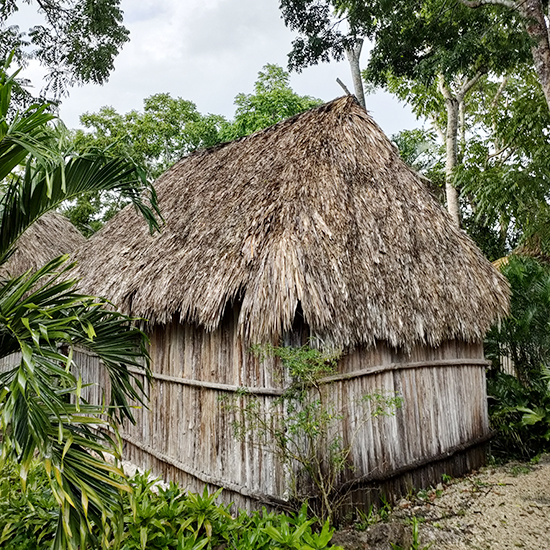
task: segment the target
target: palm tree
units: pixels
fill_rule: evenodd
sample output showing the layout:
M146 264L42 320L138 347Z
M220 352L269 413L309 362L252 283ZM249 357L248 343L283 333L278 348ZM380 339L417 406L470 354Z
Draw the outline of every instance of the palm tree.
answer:
M122 492L131 490L121 471L106 455L121 456L116 427L124 418L133 421L132 403L144 403L146 396L143 387L128 369L139 365L149 373L146 338L131 319L114 311L102 300L77 293L66 257L60 257L35 272L0 281L0 357L13 357L13 365L0 375L0 398L1 458L19 463L23 488L30 465L37 459L43 463L60 509L54 548L84 548L89 537L105 539L116 532L116 521ZM101 190L115 190L128 197L147 219L152 231L158 229L159 213L153 188L148 184L143 173L131 162L96 151L79 155L64 155L55 144L54 118L45 106L33 106L21 113L10 113L10 97L16 74L8 76L5 67L0 73L0 265L6 262L24 231L43 214L82 193ZM78 378L73 352L76 346L87 349L97 355L109 373L111 384L110 400L103 407L90 405L80 398L83 382Z

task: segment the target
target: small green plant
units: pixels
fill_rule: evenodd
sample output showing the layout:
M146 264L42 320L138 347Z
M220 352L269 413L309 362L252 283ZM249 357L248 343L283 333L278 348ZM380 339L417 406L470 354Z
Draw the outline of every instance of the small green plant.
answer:
M392 507L382 494L380 497L381 501L381 505L377 508L373 505L370 505L367 513L366 513L360 509L356 509L356 513L358 518L354 524L354 528L358 531L363 531L372 525L380 522L384 522L388 520L392 511Z
M368 421L375 417L394 414L396 408L401 405L401 399L398 395L376 392L364 396L354 404L356 408L363 411L356 421L353 432L344 440L341 434L341 423L348 411L336 405L330 397L329 385L324 379L334 373L340 353L333 351L320 351L307 345L299 348L266 346L252 348L262 361L267 357L279 357L291 382L279 400L274 400L273 405L266 407L256 397L242 393L233 400L226 400L224 406L235 414L234 433L242 441L250 436L254 443L274 453L285 467L289 481L291 499L295 502L308 502L312 514L332 523L336 513L347 497L346 491L340 490L340 482L344 473L353 471L350 455L358 434Z
M447 474L442 474L442 482L447 485L451 483L453 479L452 476L451 476Z
M360 531L364 531L370 526L379 522L380 518L376 510L373 505L370 505L367 513L360 509L356 509L357 518L354 525L355 530Z
M519 476L520 475L524 475L529 473L533 470L530 466L526 465L512 465L510 468L510 474L515 477Z
M417 493L417 498L421 500L428 500L429 498L429 493L427 489L420 489Z
M381 505L378 509L378 515L383 522L388 521L392 511L392 507L387 499L383 493L380 496Z
M422 546L420 545L418 528L419 524L419 519L415 517L411 518L412 532L412 542L407 550L427 550L431 547L433 543L429 543L428 545ZM392 543L390 543L392 550L406 550L402 546Z

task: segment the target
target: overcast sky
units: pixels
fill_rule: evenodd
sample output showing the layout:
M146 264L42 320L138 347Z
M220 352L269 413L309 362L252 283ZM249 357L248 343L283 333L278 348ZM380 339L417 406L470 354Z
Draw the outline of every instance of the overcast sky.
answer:
M104 105L111 105L121 113L142 108L143 99L155 93L164 92L193 101L201 113L215 113L231 118L234 112L233 99L238 92L251 93L258 73L266 63L275 63L285 67L293 35L286 28L280 16L277 0L122 0L125 24L130 31L130 41L115 60L115 70L105 86L88 85L71 89L69 97L64 99L61 109L61 117L68 126L74 128L79 125L79 115L84 112L94 112ZM306 69L300 74L293 74L291 80L292 88L300 94L315 96L327 101L344 94L336 80L337 76L352 90L352 85L347 62L332 63ZM409 110L386 93L378 93L367 98L367 107L378 124L390 135L402 129L421 126ZM36 22L36 8L24 6L16 18L22 30ZM34 62L25 73L39 90L41 70Z

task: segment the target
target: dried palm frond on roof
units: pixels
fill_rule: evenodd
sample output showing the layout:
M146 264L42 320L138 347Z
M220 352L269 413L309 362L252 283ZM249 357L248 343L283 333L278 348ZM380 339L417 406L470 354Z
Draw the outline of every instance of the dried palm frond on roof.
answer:
M228 303L241 302L239 323L244 335L252 342L273 339L291 328L299 303L312 335L330 345L347 347L384 340L397 347L423 342L434 346L446 339L480 340L493 322L508 312L509 292L507 283L464 232L454 227L447 213L434 200L414 172L406 166L382 131L352 97L341 98L244 138L184 157L155 182L166 225L160 234L149 236L147 226L131 208L125 209L94 236L79 256L83 291L106 296L126 313L142 316L157 324L176 319L200 324L210 331L218 326Z
M16 250L5 265L0 267L0 276L18 276L30 269L34 270L41 267L54 258L75 251L85 243L86 239L66 217L54 212L49 212L34 222L17 241Z

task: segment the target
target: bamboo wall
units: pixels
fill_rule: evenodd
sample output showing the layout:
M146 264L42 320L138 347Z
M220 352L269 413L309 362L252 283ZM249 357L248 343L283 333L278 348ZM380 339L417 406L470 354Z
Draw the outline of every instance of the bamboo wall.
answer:
M244 387L259 398L264 407L269 407L285 387L280 365L272 359L260 363L249 351L236 331L237 310L230 311L217 331L207 333L196 326L175 324L155 327L150 336L153 374L149 407L136 409L136 425L124 426L125 458L165 479L178 481L192 491L202 490L206 483L211 490L223 486L226 501L248 508L264 504L283 504L288 494L284 470L271 453L262 450L251 441L237 441L233 435L232 414L223 409L221 400ZM481 344L448 342L436 349L416 347L409 354L395 351L381 343L374 349L357 349L340 360L338 374L327 379L324 390L337 409L346 410L340 433L346 443L364 416L364 408L359 403L363 395L382 391L402 395L403 403L393 416L375 418L360 429L351 456L355 470L342 480L352 491L354 505L367 505L373 500L367 488L380 485L389 496L398 496L413 487L420 487L439 482L443 473L455 476L480 466L484 459L483 445L489 434L485 380L485 362ZM103 374L93 357L78 352L74 360L81 365L82 380L94 380L100 383L86 391L92 402L102 401ZM296 344L304 338L301 328L294 339Z
M237 310L229 313L218 330L208 333L196 327L175 323L154 329L151 335L151 351L154 383L150 390L149 410L138 410L136 426L125 426L127 458L165 478L179 481L193 491L201 490L206 482L211 488L224 487L227 500L239 506L283 502L287 496L285 474L270 452L260 450L252 441L240 442L234 438L231 415L222 408L221 400L245 387L268 408L284 386L280 365L272 359L261 363L250 354L236 330ZM379 417L366 424L355 441L351 458L355 467L352 479L343 480L356 487L354 499L358 503L370 501L361 487L384 484L387 492L398 495L412 486L423 486L439 482L443 473L458 475L481 465L485 454L477 446L486 441L489 432L485 383L485 362L481 344L449 342L436 349L416 347L409 354L396 352L381 343L373 350L358 349L341 359L338 373L325 387L336 409L346 409L346 414L341 429L345 441L365 414L360 397L380 391L402 395L403 404L392 417Z

